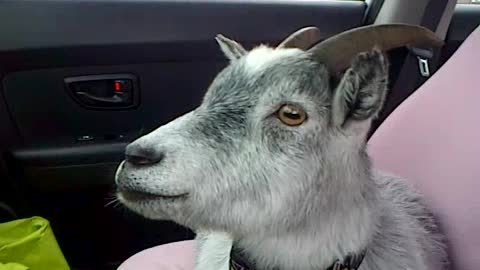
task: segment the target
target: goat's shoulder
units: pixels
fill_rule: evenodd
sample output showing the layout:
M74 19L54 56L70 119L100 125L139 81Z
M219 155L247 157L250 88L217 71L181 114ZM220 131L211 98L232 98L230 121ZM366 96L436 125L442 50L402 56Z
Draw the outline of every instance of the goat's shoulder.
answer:
M442 235L440 233L436 222L421 193L416 190L413 184L401 178L381 172L376 171L373 175L374 180L380 191L381 197L381 206L378 228L378 232L371 243L371 247L366 258L367 264L375 264L370 269L442 269L445 264L446 253Z
M377 171L373 173L375 184L379 188L383 207L385 214L392 213L400 214L399 218L402 217L412 222L416 222L420 226L429 226L434 220L431 212L424 197L414 185L412 182L396 176L382 172Z

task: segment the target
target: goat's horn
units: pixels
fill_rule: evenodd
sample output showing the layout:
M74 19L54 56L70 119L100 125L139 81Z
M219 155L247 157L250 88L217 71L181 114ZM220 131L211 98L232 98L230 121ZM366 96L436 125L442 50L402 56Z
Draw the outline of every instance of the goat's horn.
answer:
M423 27L404 24L386 24L384 25L364 26L347 31L329 38L311 48L309 51L315 55L317 59L328 66L332 72L341 72L350 65L352 60L358 53L368 51L377 48L384 51L408 45L423 48L436 47L440 47L445 43L431 31Z
M297 48L303 50L307 50L320 41L320 30L316 27L305 27L295 32L289 36L282 42L276 48Z

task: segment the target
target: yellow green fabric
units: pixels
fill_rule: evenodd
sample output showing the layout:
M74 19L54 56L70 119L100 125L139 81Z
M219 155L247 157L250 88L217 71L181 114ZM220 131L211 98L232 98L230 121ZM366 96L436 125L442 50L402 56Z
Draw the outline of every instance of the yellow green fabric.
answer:
M0 263L0 270L28 270L29 268L24 265L16 263L5 263L7 264Z
M26 219L22 219L0 224L0 270L70 270L70 269L60 249L47 219L39 217L33 217Z

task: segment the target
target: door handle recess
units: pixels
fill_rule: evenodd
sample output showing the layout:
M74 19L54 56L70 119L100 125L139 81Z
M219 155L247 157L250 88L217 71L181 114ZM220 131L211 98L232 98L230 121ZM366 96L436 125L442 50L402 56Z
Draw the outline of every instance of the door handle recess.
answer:
M74 100L82 106L87 108L94 109L113 110L135 108L139 102L139 91L137 78L132 74L109 74L107 75L100 75L82 76L65 78L64 80L67 90Z

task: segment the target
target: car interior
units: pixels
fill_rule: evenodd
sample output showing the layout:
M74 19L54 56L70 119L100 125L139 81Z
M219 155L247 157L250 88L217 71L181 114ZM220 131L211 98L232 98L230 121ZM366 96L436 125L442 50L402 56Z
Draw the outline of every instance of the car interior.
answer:
M249 48L259 44L277 44L290 33L305 26L318 26L323 39L352 28L368 24L403 23L421 25L435 32L446 43L441 49L425 50L412 47L396 49L389 53L390 67L390 88L385 107L371 128L372 140L379 141L372 152L386 148L392 140L413 147L405 133L415 121L426 120L434 114L423 116L402 103L424 86L435 91L429 79L439 70L444 78L456 68L442 69L463 43L480 24L480 0L375 0L355 1L333 0L207 0L198 1L132 0L6 0L0 2L0 80L0 222L40 215L49 220L66 260L72 269L115 269L132 255L151 247L194 238L193 232L172 222L148 220L115 203L114 175L118 165L124 158L125 146L130 142L198 106L211 80L228 63L215 42L214 35L221 33L233 38ZM378 139L377 129L398 107L413 114L402 127L383 132L394 134L385 141ZM396 159L384 154L376 154L375 161L393 171L407 159ZM464 80L457 76L455 81L460 89ZM475 71L469 70L464 73L470 76ZM438 192L447 197L448 191ZM423 106L437 106L428 102Z

